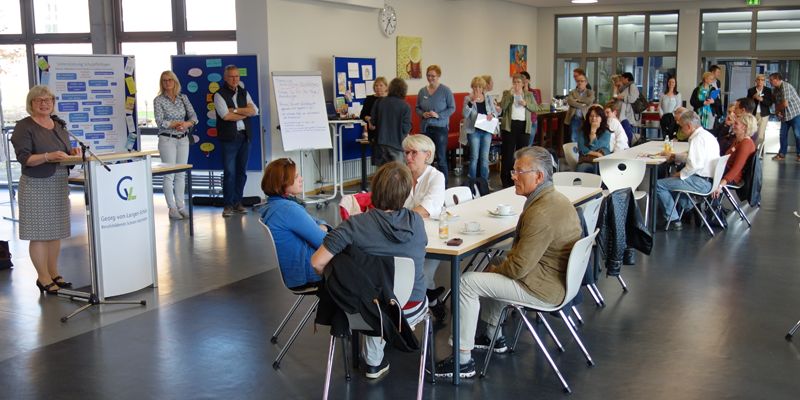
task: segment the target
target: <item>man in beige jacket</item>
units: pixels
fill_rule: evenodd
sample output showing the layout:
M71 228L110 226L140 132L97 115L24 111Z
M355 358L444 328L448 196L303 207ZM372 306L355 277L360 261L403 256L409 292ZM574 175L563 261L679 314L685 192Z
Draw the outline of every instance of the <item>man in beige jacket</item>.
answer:
M568 198L553 189L551 157L548 151L540 147L525 147L515 152L515 161L512 173L516 194L527 198L518 222L511 249L505 258L493 260L484 272L470 272L463 275L460 282L460 333L459 372L461 377L467 378L475 376L475 363L471 356L472 348L487 349L497 327L499 316L504 304L499 299L534 305L557 305L564 299L567 264L572 247L580 238L582 232L576 210ZM455 370L453 358L449 358L438 363L436 369L436 377L451 377ZM479 338L475 338L479 312L481 319L487 322L487 333ZM499 338L494 351L500 353L507 351L505 340Z

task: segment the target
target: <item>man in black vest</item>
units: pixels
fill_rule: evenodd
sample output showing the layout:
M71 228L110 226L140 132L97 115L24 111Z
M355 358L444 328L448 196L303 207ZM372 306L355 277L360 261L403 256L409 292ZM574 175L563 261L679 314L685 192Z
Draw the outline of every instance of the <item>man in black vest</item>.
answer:
M227 65L224 70L223 78L225 83L214 95L214 101L217 118L218 139L222 150L223 168L223 196L224 204L223 217L229 217L235 213L245 214L246 210L241 203L246 180L246 169L250 147L250 142L254 134L258 134L258 127L252 128L250 122L250 117L257 115L258 109L250 95L240 83L240 71L235 65Z

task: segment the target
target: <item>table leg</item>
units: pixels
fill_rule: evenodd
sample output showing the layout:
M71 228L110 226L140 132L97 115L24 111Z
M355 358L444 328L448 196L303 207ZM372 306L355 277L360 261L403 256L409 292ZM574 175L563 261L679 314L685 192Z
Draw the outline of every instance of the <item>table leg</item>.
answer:
M656 223L657 207L656 190L658 165L650 165L648 169L650 174L649 200L649 221L647 221L652 232L656 232Z
M460 266L460 255L454 255L451 260L451 306L452 328L452 341L453 345L452 350L452 354L455 366L459 365L459 358L460 338L459 333L460 329L459 310L459 304ZM460 376L458 372L458 367L455 368L452 380L453 385L459 385L460 381Z
M188 196L189 218L190 236L193 236L194 232L193 225L193 201L192 182L192 178L191 169L186 172L186 178L188 186Z
M366 155L368 143L361 143L361 190L366 192L367 188L367 166Z

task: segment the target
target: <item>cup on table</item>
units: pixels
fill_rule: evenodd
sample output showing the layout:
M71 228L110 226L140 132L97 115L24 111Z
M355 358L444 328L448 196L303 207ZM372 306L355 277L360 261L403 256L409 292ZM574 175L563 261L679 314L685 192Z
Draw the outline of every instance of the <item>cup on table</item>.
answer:
M476 221L469 221L464 224L464 232L479 232L481 229L480 223Z
M511 206L506 204L498 204L495 211L497 215L507 215L511 214Z

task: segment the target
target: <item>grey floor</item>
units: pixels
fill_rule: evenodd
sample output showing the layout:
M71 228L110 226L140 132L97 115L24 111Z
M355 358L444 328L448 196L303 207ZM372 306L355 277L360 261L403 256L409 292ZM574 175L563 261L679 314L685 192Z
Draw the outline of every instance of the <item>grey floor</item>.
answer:
M169 222L162 196L156 199L156 235L158 244L159 286L124 297L149 301L147 306L101 306L62 325L58 318L80 306L63 299L39 296L25 242L18 240L14 223L0 221L0 237L9 239L15 268L0 274L0 398L179 399L319 398L322 392L328 337L325 327L307 327L277 372L270 366L289 332L274 346L268 338L294 298L282 288L275 266L265 265L256 213L223 220L218 209L196 207L195 236L189 238L187 222ZM760 209L746 209L754 224L751 229L731 215L729 229L713 238L692 225L679 232L658 232L652 256L639 258L638 265L623 270L631 292L623 293L615 280L602 278L599 285L608 303L604 309L585 303L579 307L586 322L579 330L598 365L588 369L575 344L558 321L552 321L567 350L559 355L547 339L546 343L573 389L572 398L603 399L796 398L800 387L800 350L782 337L800 316L796 293L800 283L800 229L791 212L800 208L800 164L791 159L779 164L765 159L763 201ZM467 380L458 389L446 382L425 385L425 398L564 398L556 379L529 337L524 336L516 353L494 357L487 378ZM416 386L416 355L388 352L393 371L386 377L373 383L356 374L347 384L339 358L335 364L332 398L411 399ZM88 284L87 251L82 193L73 193L73 237L64 242L60 272L78 285ZM446 356L449 325L437 331L437 359ZM335 222L335 206L309 210ZM440 268L437 281L447 283L448 268ZM479 366L484 354L475 353Z

